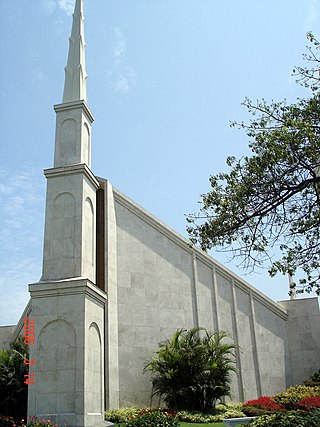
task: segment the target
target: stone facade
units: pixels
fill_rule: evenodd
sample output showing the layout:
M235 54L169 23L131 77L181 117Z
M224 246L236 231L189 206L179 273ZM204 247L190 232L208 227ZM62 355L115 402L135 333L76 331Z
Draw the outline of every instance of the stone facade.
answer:
M300 384L306 379L315 372L319 370L320 356L320 315L318 302L318 298L306 298L302 299L289 301L280 301L279 304L285 308L289 314L286 324L286 329L288 344L289 365L291 368L288 380L290 384Z
M11 342L13 338L13 334L16 328L16 325L12 325L10 326L0 326L0 349L9 349L10 347L10 342Z
M241 347L237 357L238 376L233 376L232 390L234 401L244 400L278 392L293 384L298 377L292 374L294 370L302 369L304 373L317 370L317 357L320 353L319 324L316 320L319 311L316 298L303 300L298 314L293 314L301 304L299 300L277 304L203 252L190 246L188 241L115 189L111 191L111 184L105 181L110 193L105 199L109 207L109 213L106 217L106 230L113 230L112 242L108 244L118 249L108 256L108 262L117 265L117 277L116 292L108 293L108 305L117 307L117 320L118 330L114 330L113 347L118 357L119 406L131 404L142 405L150 404L152 390L148 375L143 373L143 365L157 348L160 341L171 336L177 329L199 326L212 330L227 330ZM303 370L303 357L299 359L299 367L292 365L291 351L295 351L292 342L292 336L309 326L306 318L301 330L299 324L302 313L307 318L313 316L313 338L308 345L310 365ZM107 289L114 288L106 279ZM308 376L299 379L300 382Z
M36 381L29 386L28 413L43 418L50 418L59 423L67 421L70 427L91 427L103 424L103 409L129 405L146 406L159 403L151 398L152 391L150 377L143 373L143 367L161 342L178 329L197 327L228 331L240 348L235 355L239 374L232 377L232 400L241 401L275 393L296 382L301 382L313 372L319 369L320 341L320 317L317 299L274 302L202 251L190 246L189 242L114 188L108 180L96 177L91 170L91 127L93 117L86 103L86 83L83 20L83 0L76 0L66 74L63 103L55 106L57 116L54 167L46 170L47 188L43 265L41 282L29 285L31 298L17 326L0 328L0 343L5 347L23 331L24 318L29 317L34 323L34 345L30 346L31 357L36 363L29 368Z
M74 350L77 360L76 377L86 377L83 361L97 357L97 348L104 354L105 372L101 377L104 399L102 405L108 408L130 405L146 406L159 403L157 399L151 398L152 388L149 375L143 373L144 364L158 347L158 343L168 337L178 329L199 326L212 330L227 330L241 348L236 355L239 375L232 375L232 401L241 401L278 392L293 384L301 383L318 369L320 350L320 314L317 298L311 298L274 302L205 253L189 245L188 241L172 230L151 214L112 187L110 182L98 177L99 186L99 209L102 218L97 223L96 243L102 245L103 255L101 259L103 276L98 282L100 288L89 282L90 295L88 301L84 289L80 291L83 278L42 282L30 286L32 298L32 312L29 305L22 317L35 317L37 325L36 342L50 353L53 347L57 353L54 365L58 372L61 361L71 358L65 354L67 344L76 341L80 350L83 343L84 328L96 333L88 334L84 353ZM16 327L0 328L0 339L9 343L10 337L17 337L23 325L22 319ZM63 392L67 396L71 381L66 384L54 385L44 402L50 402L49 394ZM40 363L35 372L46 389L48 371L42 372ZM98 377L98 371L88 369L87 379ZM54 329L58 325L64 337L61 342Z
M104 405L104 318L106 299L104 293L86 279L65 280L46 282L29 285L29 290L31 295L32 309L30 316L34 321L34 345L30 345L30 356L35 362L31 369L35 379L34 384L29 385L28 400L28 414L37 416L44 419L50 418L57 423L66 423L71 426L96 426L103 420Z

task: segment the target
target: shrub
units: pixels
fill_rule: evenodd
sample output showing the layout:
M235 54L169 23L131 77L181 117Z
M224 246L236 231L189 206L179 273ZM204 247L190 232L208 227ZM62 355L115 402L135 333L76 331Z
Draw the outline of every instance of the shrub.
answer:
M15 419L14 421L13 417L7 416L1 416L0 414L0 427L13 427L15 424Z
M140 409L133 407L129 407L125 408L117 409L106 411L105 414L105 420L115 423L119 424L124 422L128 420L130 416L136 415L140 410Z
M184 410L182 411L177 411L176 415L179 421L194 423L211 423L216 421L215 415L207 413L207 414L201 413L203 412L191 411Z
M274 401L272 397L267 396L263 396L259 398L254 400L250 400L243 404L243 407L255 407L261 409L265 409L271 411L277 411L286 409L284 408L278 403Z
M24 362L24 358L28 359L28 346L24 344L23 339L25 339L21 336L14 342L10 343L10 350L0 350L0 413L17 418L25 418L27 415L27 385L23 383L25 382L24 375L28 373L28 369Z
M220 411L225 412L225 411L230 410L241 411L242 409L243 403L241 402L236 403L230 402L226 403L222 403L218 404L215 406L215 410L216 412Z
M216 409L212 414L190 411L178 411L176 415L179 420L180 421L192 423L211 423L220 422L227 418L242 418L246 416L244 413L239 410L229 408L223 405L216 405L219 406L224 406L224 410Z
M164 401L169 408L177 410L188 410L206 412L210 411L223 396L230 396L230 373L237 370L234 367L235 361L234 352L236 345L230 341L230 338L226 332L222 331L211 333L202 328L194 328L188 331L180 329L171 338L160 344L160 348L150 362L146 364L144 371L151 371L154 393L164 397Z
M268 410L252 406L246 406L248 407L243 407L243 411L247 417L248 416L257 417L263 415L269 415L275 412L271 411Z
M319 371L314 373L314 374L310 376L311 380L315 382L319 382L320 384L320 368Z
M250 427L320 427L320 411L315 410L313 411L284 411L269 415L263 415L250 422Z
M246 417L246 414L243 412L239 410L237 410L229 409L222 413L215 415L215 422L221 422L224 420L222 419L235 418L241 418Z
M62 425L60 424L56 424L52 421L49 419L40 419L35 416L31 416L33 417L28 417L28 421L27 424L22 424L18 427L58 427ZM66 426L66 424L63 425Z
M177 410L176 415L179 421L195 423L206 423L213 422L213 415L211 414L204 414L200 412L183 410L182 411L178 411Z
M310 380L308 380L304 381L304 385L309 386L320 386L320 368L318 372L316 372L310 376Z
M273 396L273 400L281 405L287 409L294 409L296 403L307 397L314 396L320 396L320 387L316 386L315 387L311 387L303 385L297 385L289 388L285 391L277 394Z
M29 417L27 422L26 424L23 418L20 422L15 421L13 417L9 416L1 416L0 414L0 427L58 427L58 424L54 424L51 420L38 419L37 417Z
M150 409L141 409L138 413L131 416L129 418L123 425L125 427L151 427L155 426L160 427L178 427L178 420L173 412L169 412L167 409L159 408L152 408Z
M306 410L320 408L320 396L310 396L303 399L296 403L296 408L298 409L302 409Z

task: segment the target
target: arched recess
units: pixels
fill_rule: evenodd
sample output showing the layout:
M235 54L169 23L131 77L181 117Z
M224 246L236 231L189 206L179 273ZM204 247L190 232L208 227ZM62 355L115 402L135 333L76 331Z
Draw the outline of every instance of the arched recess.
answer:
M90 146L91 142L90 135L90 131L88 125L85 123L84 122L83 129L83 134L82 153L82 162L86 163L90 168L91 164L90 166L91 161L91 148Z
M69 157L76 157L76 122L73 118L68 118L62 122L60 130L60 154L62 158Z
M87 262L90 266L94 266L94 211L93 204L90 198L88 196L85 201L84 208L84 257Z
M54 199L52 207L52 241L51 260L62 260L66 258L74 258L75 220L75 212L76 204L74 196L71 193L63 192Z
M38 357L36 361L37 373L36 383L39 390L38 396L40 401L38 403L41 407L42 413L58 413L63 409L67 413L75 413L76 381L76 336L74 328L69 322L60 319L49 322L41 330L37 340L37 351Z
M88 333L88 354L87 377L87 390L91 395L88 401L89 403L89 407L88 412L95 413L102 413L103 409L102 381L103 381L102 374L103 376L102 361L102 351L101 336L100 331L98 326L94 321L90 325Z

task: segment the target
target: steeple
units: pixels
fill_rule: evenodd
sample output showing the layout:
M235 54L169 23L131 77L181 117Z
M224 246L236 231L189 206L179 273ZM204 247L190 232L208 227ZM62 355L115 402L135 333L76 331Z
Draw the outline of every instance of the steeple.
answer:
M65 68L65 80L63 98L63 103L80 100L86 101L86 79L87 77L85 63L85 50L84 29L83 0L76 0L73 18L72 31L69 40L69 48L67 64Z
M54 106L54 108L57 114L54 167L64 167L76 164L86 164L90 169L91 165L91 125L94 119L86 102L86 80L87 76L85 66L84 18L83 15L83 0L76 0L71 35L69 39L69 48L67 65L65 68L65 79L63 99L62 103Z
M66 424L70 427L82 427L103 426L104 412L104 374L105 310L107 306L106 293L96 286L97 191L99 187L99 183L90 168L91 148L91 125L94 119L86 103L86 78L84 54L83 7L83 0L76 0L68 58L63 99L62 103L54 106L56 114L56 129L54 167L45 170L47 182L45 228L42 276L39 283L30 285L32 316L34 324L34 339L37 344L30 351L30 359L37 361L31 370L36 383L28 389L28 416L53 419L57 424ZM105 262L104 253L101 262Z
M96 278L95 247L95 221L96 191L99 185L91 170L91 128L94 118L86 103L86 79L84 55L83 0L76 0L70 42L64 92L63 103L53 106L56 113L56 124L54 168L44 170L48 181L45 232L45 245L42 280L61 280L77 277L85 277L95 283Z

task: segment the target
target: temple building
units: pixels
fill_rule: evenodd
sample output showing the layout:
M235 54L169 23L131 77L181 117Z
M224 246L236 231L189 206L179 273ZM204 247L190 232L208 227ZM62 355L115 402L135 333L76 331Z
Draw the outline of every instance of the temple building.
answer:
M90 132L95 118L86 102L86 81L83 0L76 0L69 50L62 103L54 106L56 117L55 150L53 167L44 171L47 181L46 208L42 278L39 282L29 285L31 298L17 326L0 330L2 343L7 342L21 334L25 317L34 320L35 344L30 346L31 357L36 362L29 368L36 381L29 385L28 414L67 423L72 427L102 425L104 410L129 405L146 406L159 404L156 399L151 397L152 387L149 374L143 374L144 364L158 347L158 343L171 336L177 329L197 327L228 331L240 348L236 353L236 363L240 374L232 376L232 401L242 401L278 392L293 384L300 383L319 368L320 340L320 316L317 298L312 298L275 302L198 248L192 247L187 240L126 196L115 189L109 180L96 176L91 168L91 151L95 145Z

